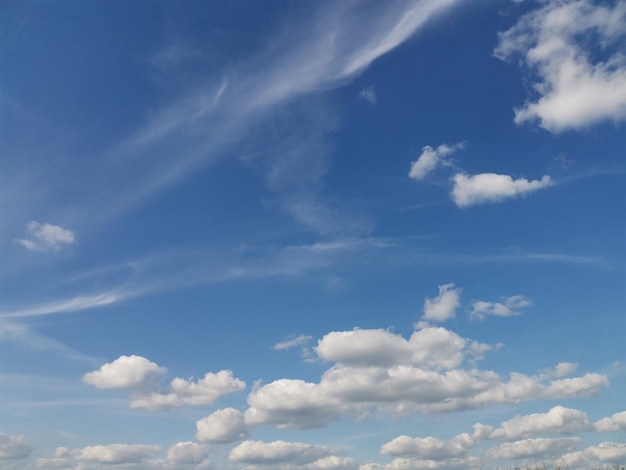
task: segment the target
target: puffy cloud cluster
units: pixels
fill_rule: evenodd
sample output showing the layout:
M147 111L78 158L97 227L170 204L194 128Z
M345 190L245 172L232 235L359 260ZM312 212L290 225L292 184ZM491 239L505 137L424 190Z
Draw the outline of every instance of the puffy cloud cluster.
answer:
M131 389L132 393L131 408L139 408L151 410L161 410L174 407L179 407L185 404L194 405L206 405L212 403L223 395L244 390L246 386L244 382L234 376L231 370L223 370L216 373L206 373L204 377L196 382L175 377L171 382L169 388L164 391L157 391L159 383L158 377L164 375L167 370L143 357L142 356L121 356L113 362L105 364L95 371L83 375L83 381L99 388L124 388Z
M506 61L519 55L532 72L533 87L538 96L536 101L529 100L521 107L515 110L515 122L519 124L529 121L538 120L543 128L553 132L583 128L605 120L622 121L626 118L626 57L620 48L626 35L626 4L622 2L595 2L591 0L574 0L570 1L546 0L541 7L525 15L509 30L500 34L499 43L495 51L495 56ZM594 58L594 50L601 52Z
M15 242L32 251L59 251L65 245L69 245L75 242L75 234L71 231L63 228L59 226L47 223L42 224L32 220L27 226L27 231L31 237L27 238L21 238L15 239Z
M476 356L493 347L466 339L444 328L427 327L413 333L409 339L385 330L365 329L329 333L320 339L315 350L320 358L335 363L323 375L318 383L286 378L275 380L252 391L248 397L249 409L244 413L247 425L273 424L281 428L307 428L323 426L346 415L358 418L374 410L394 415L403 415L414 412L434 413L476 408L498 404L512 404L535 399L553 399L592 395L609 383L606 376L594 373L572 378L556 378L554 373L541 373L530 375L513 372L506 378L492 371L466 367Z
M594 429L593 425L589 422L587 414L581 411L560 406L556 406L546 413L539 413L516 417L503 423L500 428L495 430L489 437L493 439L501 439L512 440L531 437L543 434L573 434L583 431L589 431Z

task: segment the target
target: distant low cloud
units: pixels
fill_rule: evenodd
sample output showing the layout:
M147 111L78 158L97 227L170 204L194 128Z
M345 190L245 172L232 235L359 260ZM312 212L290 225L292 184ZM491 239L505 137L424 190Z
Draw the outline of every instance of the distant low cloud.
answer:
M432 299L426 299L423 307L424 311L423 319L428 320L441 322L449 319L455 317L456 310L460 305L460 296L462 289L457 287L453 284L448 284L439 286L439 295Z
M538 413L516 417L502 423L501 427L497 429L490 435L490 439L497 439L514 440L522 438L529 438L539 436L545 434L573 434L579 432L590 431L594 429L593 425L589 421L587 414L581 411L561 406L557 406L545 413Z
M167 461L170 462L181 465L186 465L199 463L203 461L209 453L209 449L207 445L200 444L193 442L187 441L185 442L180 442L170 447L167 453Z
M577 437L567 437L565 438L545 438L525 439L509 443L505 443L491 449L487 453L488 457L496 459L510 459L514 460L521 459L530 459L535 460L555 458L561 456L565 452L571 451L578 447L583 441Z
M539 180L528 180L524 178L514 179L509 175L490 173L485 173L473 175L466 175L458 172L453 178L453 189L451 193L451 197L457 206L463 208L481 204L500 202L504 200L531 193L551 186L554 184L550 176L544 176Z
M65 246L75 243L75 234L71 231L56 225L46 223L42 224L32 220L27 226L28 238L18 238L13 241L32 251L40 251L45 252L58 251Z
M30 454L31 450L30 444L24 435L15 435L0 433L0 461L11 460L16 460L25 458Z
M507 297L501 302L496 302L476 301L472 303L472 310L470 314L470 318L482 320L485 319L487 315L504 317L520 315L525 307L532 305L532 302L527 298L521 295L516 295L514 296Z
M253 464L280 464L284 463L299 464L307 464L335 453L327 447L298 442L287 442L280 440L267 443L262 441L244 441L230 451L228 458L230 462L243 462Z
M568 1L548 0L541 3L541 7L525 15L510 29L500 34L500 40L495 52L496 57L506 60L519 56L532 73L531 83L538 98L527 102L515 110L515 122L519 124L537 120L543 128L554 133L570 129L580 129L607 120L618 122L626 120L626 61L620 47L626 35L626 2L594 2L590 0L578 0ZM597 48L602 59L594 59L592 50Z
M440 145L436 148L429 146L424 146L420 155L416 161L412 162L409 174L409 177L416 180L422 180L433 171L443 162L445 158L455 152L464 148L464 143L457 143L455 144L444 144Z

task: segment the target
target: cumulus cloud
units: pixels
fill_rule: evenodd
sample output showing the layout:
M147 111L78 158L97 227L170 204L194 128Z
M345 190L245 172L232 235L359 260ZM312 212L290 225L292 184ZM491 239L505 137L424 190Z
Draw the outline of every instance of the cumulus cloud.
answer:
M273 424L281 428L307 428L323 426L346 415L356 419L374 411L399 417L414 412L437 413L476 408L499 404L514 404L531 400L590 396L609 384L607 377L601 374L589 373L579 377L560 379L543 371L534 376L513 372L506 378L492 371L468 367L476 352L484 353L484 348L476 347L475 342L461 337L443 328L426 328L414 333L409 340L384 330L355 330L347 332L331 332L319 341L315 352L323 359L336 362L323 375L319 382L282 378L256 388L248 395L249 408L245 411L245 421L247 425Z
M29 234L29 238L18 238L13 241L32 251L59 251L63 246L71 244L75 242L75 234L71 231L56 225L46 223L42 224L32 220L27 226L27 231Z
M380 448L380 453L384 455L410 457L416 457L420 459L434 461L444 461L454 459L460 459L468 457L473 448L483 440L493 428L477 423L474 427L474 434L464 433L460 434L449 440L440 439L435 437L413 438L404 435L400 436L385 444Z
M423 319L442 322L449 319L455 317L455 311L460 305L460 295L463 289L459 288L456 288L454 284L439 285L439 295L433 299L426 299L423 308L424 312Z
M230 443L245 438L248 432L244 419L244 415L238 410L231 408L224 408L216 411L210 415L201 419L196 422L196 426L197 430L196 437L199 441L215 443Z
M490 436L491 439L499 439L514 440L522 438L528 438L544 434L574 434L578 432L593 430L593 425L589 422L587 414L581 411L560 406L556 406L546 413L538 413L516 417L510 420L503 422L500 428L496 429Z
M5 460L16 460L25 458L30 454L31 450L30 444L24 435L15 435L0 433L0 461Z
M572 451L582 443L581 439L577 437L570 437L568 438L544 438L526 439L508 443L489 449L487 453L488 457L498 459L528 459L539 460L549 458L560 457L563 453Z
M226 394L244 390L246 386L244 382L234 376L231 370L223 370L216 373L206 373L204 377L197 381L174 378L167 389L163 391L158 391L159 377L168 371L143 357L134 355L130 356L121 356L113 362L105 364L95 371L83 375L83 382L93 385L99 388L127 388L132 390L131 408L139 408L156 411L174 407L179 407L185 404L194 405L204 405L211 404L218 398Z
M485 319L488 315L505 317L519 315L522 313L522 309L533 304L529 299L521 295L516 295L514 296L507 297L501 302L496 302L476 301L472 303L472 310L470 314L471 318L482 320Z
M519 124L537 119L542 127L552 132L583 128L607 120L618 122L626 119L626 57L620 47L626 32L626 4L622 2L596 2L589 0L558 1L548 0L539 8L521 17L512 28L500 34L495 56L504 60L519 56L532 73L531 80L538 99L528 101L515 111L515 122ZM593 49L601 52L594 58Z
M453 178L453 189L451 193L451 197L457 206L463 208L481 204L499 202L511 198L524 195L549 187L553 185L552 179L547 175L542 177L541 180L528 180L524 178L514 179L508 175L489 173L485 173L473 175L466 175L458 172Z
M106 363L97 370L84 375L82 380L86 383L94 386L98 388L108 389L115 388L135 388L143 386L147 380L152 377L162 375L166 373L166 369L143 357L134 355L128 356L122 355L117 359L110 363Z
M108 445L97 445L76 449L72 453L76 460L80 461L95 462L106 464L139 463L158 454L163 449L159 446L154 445L132 444L112 444Z
M231 450L228 456L229 461L234 462L242 462L254 464L279 464L283 463L300 464L307 464L335 454L332 450L323 446L319 446L298 442L287 442L280 440L267 443L262 441L252 441L248 440L243 442Z
M167 456L167 461L177 464L193 464L202 462L208 454L209 452L208 446L188 441L178 443L168 449Z
M621 412L613 414L611 417L607 417L600 420L594 424L595 430L603 432L611 432L622 431L626 432L626 411Z
M626 459L626 443L603 442L598 445L588 447L581 451L572 452L564 455L555 462L559 465L568 466L580 465L591 466L598 466L604 464L622 464Z
M423 179L436 169L437 166L445 162L445 158L455 152L464 148L464 143L457 143L455 144L444 144L440 145L436 148L429 146L424 146L420 155L417 160L412 162L409 173L409 177L416 180L421 180Z
M427 368L446 368L450 369L458 366L462 363L467 352L466 348L471 347L468 342L458 335L444 328L436 327L427 327L413 333L408 340L401 336L382 329L355 329L351 331L331 332L318 341L318 345L315 350L319 357L324 360L352 366L381 366L386 367L402 364L412 364Z

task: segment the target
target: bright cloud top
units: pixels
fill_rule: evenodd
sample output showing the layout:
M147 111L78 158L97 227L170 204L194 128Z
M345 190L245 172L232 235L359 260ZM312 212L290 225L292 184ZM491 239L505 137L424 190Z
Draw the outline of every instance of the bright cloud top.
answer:
M126 388L131 389L132 395L131 408L139 408L156 411L174 407L179 407L185 404L194 405L209 405L223 395L244 390L246 386L244 382L233 376L232 371L224 370L214 373L206 373L204 377L196 382L175 377L171 382L169 388L163 391L154 390L158 387L158 377L166 373L167 369L163 368L143 357L142 356L123 356L110 363L105 364L98 370L85 374L82 381L100 388Z
M31 237L15 239L15 242L32 251L44 251L42 252L58 251L65 246L75 243L75 234L71 231L63 228L59 226L47 223L42 224L32 220L27 226L27 231Z
M409 177L416 180L421 180L428 176L431 172L435 170L438 165L445 164L445 158L459 150L461 150L465 147L463 143L451 144L453 145L445 144L440 145L435 149L430 146L424 146L420 155L416 161L412 162L409 174Z
M589 0L560 1L551 0L544 2L544 6L523 16L515 26L500 35L500 41L495 51L496 57L506 60L520 54L525 63L536 75L533 86L539 97L536 101L528 101L521 107L515 110L515 122L519 124L530 121L538 120L543 128L553 132L583 128L605 120L622 121L626 118L626 56L619 50L626 32L626 3L617 1L600 3ZM602 60L592 60L590 48L599 48L606 58Z
M549 187L553 185L552 179L548 176L544 176L539 180L528 180L524 178L514 179L508 175L489 173L485 173L473 175L467 175L459 173L453 177L454 186L450 196L458 207L463 208L481 204L498 202L515 197L524 195Z
M210 415L198 420L196 423L197 432L196 437L200 442L223 443L227 443L236 441L246 437L249 433L244 421L244 415L240 411L233 408L224 408L216 411Z

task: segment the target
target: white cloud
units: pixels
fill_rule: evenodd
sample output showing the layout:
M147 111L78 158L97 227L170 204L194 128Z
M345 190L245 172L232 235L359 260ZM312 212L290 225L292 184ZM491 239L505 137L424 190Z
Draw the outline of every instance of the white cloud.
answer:
M514 179L508 175L489 173L485 173L473 175L466 175L458 172L453 178L454 187L450 195L457 206L463 208L481 204L499 202L511 198L527 194L545 188L552 186L553 182L549 176L544 176L539 180L528 180L524 178Z
M427 327L413 333L409 340L385 330L375 329L356 329L351 331L331 332L318 341L318 346L314 349L321 359L352 366L379 366L386 367L402 364L412 364L427 368L446 368L450 369L458 366L463 362L468 346L467 342L456 334L444 328Z
M535 101L529 100L520 108L515 110L515 122L519 124L529 121L538 120L543 128L553 132L582 128L607 120L618 122L626 119L626 57L619 47L626 33L626 3L617 1L600 3L587 0L558 1L549 0L543 2L543 6L525 15L509 30L500 34L500 41L495 51L495 56L504 60L520 55L533 74L533 88L539 96ZM592 50L597 48L604 60L595 59Z
M278 350L287 350L307 343L313 337L304 335L300 335L278 343L275 345L273 349Z
M581 451L574 452L564 455L555 462L559 465L568 466L580 465L591 466L599 466L603 464L622 464L626 459L626 443L603 442L598 445L588 447Z
M454 459L460 459L468 457L473 448L485 438L492 428L479 423L475 425L475 430L474 434L463 433L456 436L452 439L446 440L433 437L417 438L412 438L406 435L400 436L385 444L380 448L380 453L384 455L410 457L416 457L420 459L434 461L444 461Z
M24 435L15 435L0 433L0 461L5 460L16 460L25 458L30 454L31 450L30 444Z
M332 450L326 447L313 445L299 442L287 442L280 440L267 443L262 441L245 441L240 444L231 450L228 456L228 460L232 462L242 462L254 464L278 464L282 463L305 464L310 463L335 454Z
M169 448L167 454L167 461L178 464L190 464L202 462L209 452L209 448L205 445L187 441L188 442L180 442Z
M433 299L426 299L423 307L424 311L423 319L442 322L449 319L455 317L455 311L460 305L460 300L459 300L462 289L460 288L456 288L454 284L439 285L439 295Z
M106 363L97 370L84 375L82 381L98 388L110 389L108 388L135 388L143 386L149 378L165 374L167 370L163 368L143 357L134 355L128 356L123 355L111 363Z
M581 444L582 440L577 437L571 437L567 438L546 438L526 439L508 443L501 444L500 446L489 449L487 453L487 457L498 459L527 459L538 460L546 458L552 458L561 456L565 452L570 452Z
M359 94L360 97L371 104L376 104L377 100L377 96L375 90L373 86L369 86L361 90Z
M71 244L75 242L75 234L71 231L56 225L46 223L42 224L32 220L27 226L27 230L31 238L15 239L15 242L32 251L59 251L63 246Z
M248 396L249 409L244 413L247 425L273 424L281 428L307 428L323 426L345 415L356 419L373 412L400 416L415 412L438 413L502 404L515 404L530 400L567 398L593 395L601 388L608 385L607 376L589 373L579 377L555 380L554 373L541 372L535 376L512 372L507 379L492 371L483 371L473 367L462 367L466 361L469 365L476 354L484 354L484 348L477 347L474 343L442 328L427 328L414 333L409 340L384 330L355 330L348 332L331 332L319 341L317 351L319 357L338 362L326 371L318 383L294 379L279 379L254 389Z
M457 143L455 144L444 144L440 145L435 149L430 146L424 146L420 155L417 160L411 163L411 167L409 173L409 177L416 180L421 180L423 179L436 169L436 167L444 162L445 158L455 152L464 148L464 143Z
M223 370L216 373L206 373L204 377L195 382L176 377L172 380L168 389L161 391L156 390L159 383L159 377L166 373L167 369L156 364L142 356L121 356L113 362L105 364L95 371L83 375L83 382L93 385L99 388L129 388L134 393L129 407L158 411L187 404L192 405L204 405L211 404L218 398L224 395L245 389L245 383L234 376L231 370Z
M78 461L86 461L107 464L138 463L144 460L152 457L161 452L162 448L156 445L128 444L112 444L108 445L97 445L76 449L72 453Z
M500 428L496 429L490 436L491 439L498 439L515 440L521 438L528 438L543 434L573 434L584 431L589 431L593 429L593 425L589 422L587 414L581 411L560 406L556 406L546 413L538 413L516 417L510 420L503 422Z
M217 443L230 443L245 438L248 432L244 419L244 414L234 408L227 408L218 410L211 414L197 421L196 426L197 430L196 437L199 441Z
M472 303L472 310L470 317L482 320L488 315L505 317L519 315L522 313L522 309L533 304L529 299L521 295L516 295L505 298L502 302L496 302L476 301Z
M603 432L609 432L622 431L626 432L626 411L621 412L613 414L611 417L607 417L600 420L594 424L595 430Z

